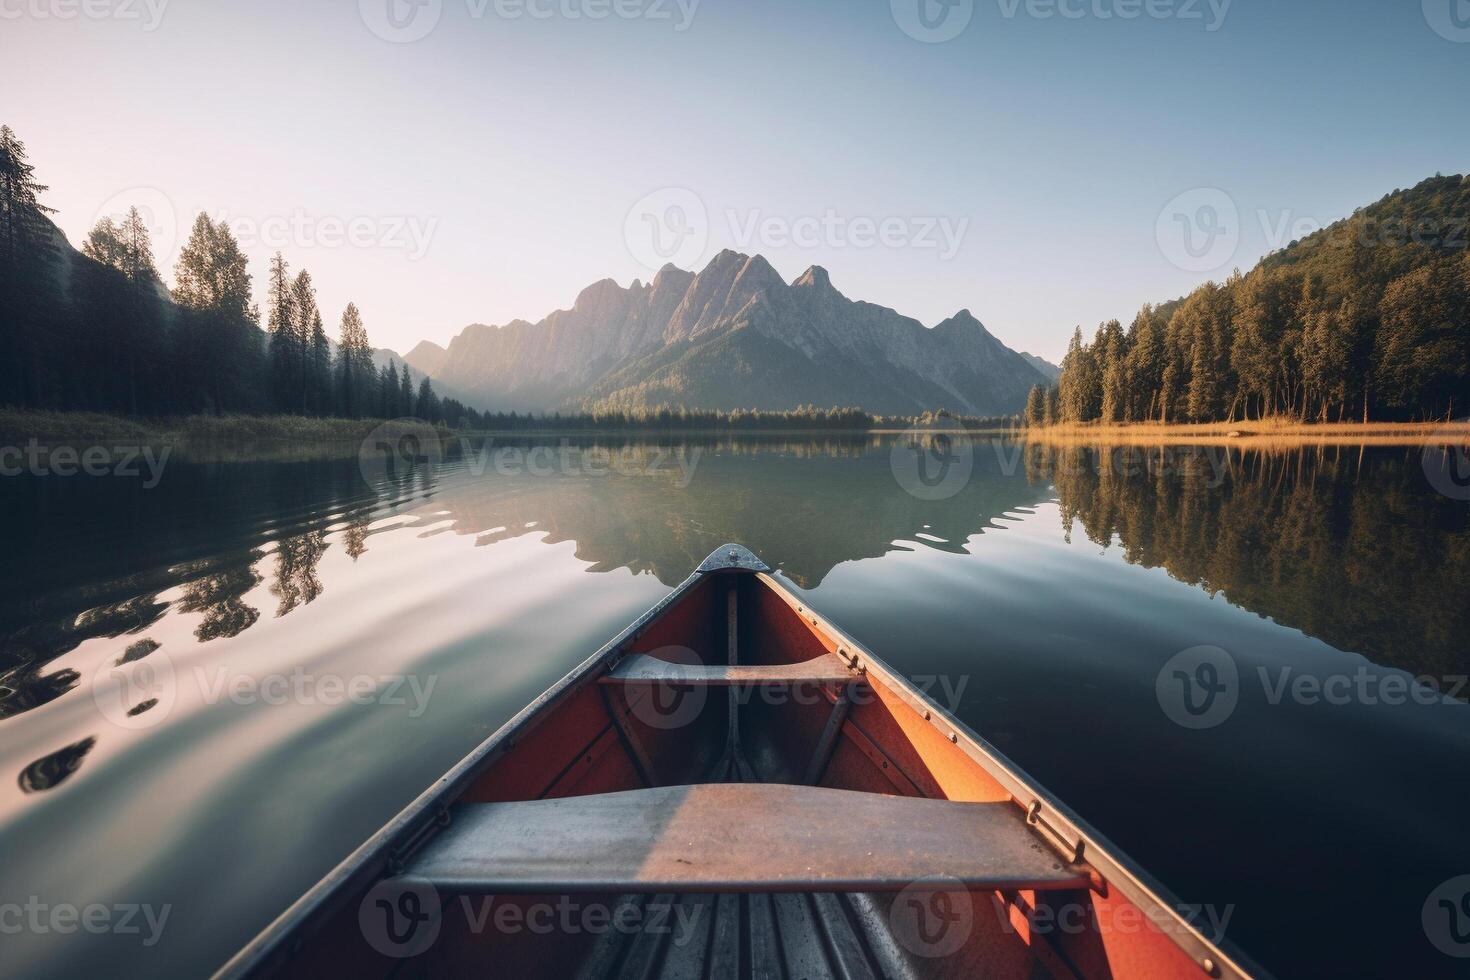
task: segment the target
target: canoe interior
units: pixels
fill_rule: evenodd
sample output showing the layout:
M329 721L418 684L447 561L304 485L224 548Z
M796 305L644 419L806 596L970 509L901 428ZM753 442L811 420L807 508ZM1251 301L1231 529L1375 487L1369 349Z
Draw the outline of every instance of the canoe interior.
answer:
M741 887L724 891L654 884L622 891L435 889L441 911L435 940L423 952L404 958L383 955L365 938L373 888L385 865L343 881L332 901L293 928L285 951L254 972L296 977L542 976L557 977L1194 977L1211 975L1157 928L1097 928L1098 922L1146 921L1143 913L1093 872L1086 887L1064 884L1049 889L961 887L971 909L964 942L941 953L894 931L916 899L940 917L955 904L887 878L872 890L793 890L775 868L792 857L775 847L740 864ZM618 682L634 655L711 668L730 664L732 607L735 659L741 667L816 663L828 679L840 645L792 595L763 574L719 573L694 579L656 617L513 726L445 804L450 817L479 805L586 798L639 790L716 783L786 784L798 795L802 784L867 794L1006 805L1024 828L1024 812L1008 791L882 677L859 676L857 688L821 681L772 686L769 690L723 686L713 670L698 687ZM853 873L884 863L864 858L903 846L903 827L855 835L836 806L818 847L829 864L850 850ZM706 817L734 828L780 819L780 813L735 808ZM1037 915L1066 908L1079 914L1072 929L1037 929ZM679 838L650 843L665 870ZM629 876L627 865L588 853L586 860ZM845 689L851 704L834 724L834 705Z

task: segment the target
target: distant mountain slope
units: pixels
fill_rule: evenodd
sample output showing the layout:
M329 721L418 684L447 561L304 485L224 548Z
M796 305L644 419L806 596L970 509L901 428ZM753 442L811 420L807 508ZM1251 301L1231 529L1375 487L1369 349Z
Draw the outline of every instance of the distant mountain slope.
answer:
M447 351L442 347L430 341L420 341L416 346L403 356L403 360L418 373L423 374L433 375L440 371L447 357Z
M697 274L666 265L647 285L636 280L627 289L607 278L584 289L570 310L558 310L535 325L519 319L500 327L473 324L453 339L434 380L463 393L469 402L494 410L540 411L671 404L713 409L790 409L804 404L855 405L880 414L909 414L940 408L975 414L1019 413L1031 386L1050 380L1035 365L997 340L965 309L932 329L886 308L849 299L833 287L825 270L815 266L788 285L763 257L723 251Z
M1044 376L1054 383L1061 375L1061 366L1055 365L1036 355L1026 352L1020 352L1020 356L1024 358Z

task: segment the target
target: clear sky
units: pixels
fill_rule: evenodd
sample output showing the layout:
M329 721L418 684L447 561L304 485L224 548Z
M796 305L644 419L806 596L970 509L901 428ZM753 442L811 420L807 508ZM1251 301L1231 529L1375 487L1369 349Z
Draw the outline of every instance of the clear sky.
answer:
M699 266L723 246L764 253L788 279L819 263L847 295L891 306L930 325L967 306L1009 345L1058 359L1074 325L1130 317L1141 303L1173 297L1388 192L1434 174L1470 171L1470 1L1454 0L962 0L508 0L0 0L0 118L25 140L61 226L78 245L97 215L138 200L154 215L161 250L173 251L197 210L228 217L247 245L260 294L267 256L279 246L293 267L309 267L332 326L349 298L360 306L374 344L405 350L422 338L444 343L467 323L541 318L598 278L647 278L663 254Z

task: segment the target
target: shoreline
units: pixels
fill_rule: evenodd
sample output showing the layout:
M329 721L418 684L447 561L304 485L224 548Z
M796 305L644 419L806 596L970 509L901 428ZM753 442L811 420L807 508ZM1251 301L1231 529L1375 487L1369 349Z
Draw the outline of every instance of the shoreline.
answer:
M1065 423L1023 429L1022 436L1026 441L1049 445L1209 445L1278 448L1321 445L1401 446L1470 445L1470 421L1436 422L1360 422L1309 423L1288 419L1267 419L1236 422L1184 423L1137 422L1102 425L1097 423Z
M0 408L0 445L24 445L33 440L49 446L116 445L167 447L199 461L320 459L356 456L364 439L375 430L422 434L427 423L410 420L319 418L296 416L195 416L136 418L100 413L46 411ZM1188 445L1280 449L1317 445L1391 446L1470 445L1470 422L1367 422L1305 423L1287 418L1236 422L1184 423L1059 424L1039 427L965 427L962 432L971 437L996 437L1049 446L1147 446ZM542 427L507 429L451 429L441 425L433 427L441 439L464 439L726 438L753 440L804 437L870 438L957 431L955 425L895 427L889 419L870 427L674 427L657 425L606 427Z
M103 413L0 408L0 443L13 444L34 439L47 443L112 442L154 445L219 444L293 446L355 445L379 427L420 433L428 423L412 419L396 419L289 416L205 415L157 417L132 417ZM650 424L597 427L540 426L510 429L452 428L439 424L431 426L443 438L486 438L636 436L784 436L788 435L859 436L955 431L953 426L894 427L889 420L878 426L848 427L816 426L683 427ZM964 429L971 435L1019 435L1022 429L989 426Z

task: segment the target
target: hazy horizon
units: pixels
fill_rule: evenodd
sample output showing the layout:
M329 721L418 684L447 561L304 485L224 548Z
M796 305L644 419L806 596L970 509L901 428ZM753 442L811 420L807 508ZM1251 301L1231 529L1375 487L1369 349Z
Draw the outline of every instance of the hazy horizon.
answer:
M100 0L85 14L61 0L6 5L1 78L13 97L2 118L26 143L60 227L78 247L98 216L136 202L155 217L161 271L171 283L175 252L198 210L228 219L245 241L259 299L271 252L312 271L330 332L349 299L360 307L373 345L405 352L422 339L444 345L467 324L541 319L598 279L647 280L664 259L697 270L722 248L765 255L788 282L812 264L827 268L837 289L933 325L967 307L1007 345L1058 361L1071 334L1222 277L1310 230L1434 174L1470 170L1470 134L1458 123L1452 96L1470 81L1470 27L1447 0L1389 8L1377 3L1266 5L1245 0L1001 0L927 7L924 21L901 0L854 10L834 1L791 7L715 0L364 0L303 10L281 0L234 9L222 3Z

